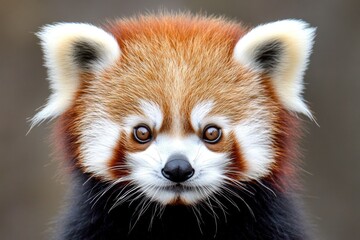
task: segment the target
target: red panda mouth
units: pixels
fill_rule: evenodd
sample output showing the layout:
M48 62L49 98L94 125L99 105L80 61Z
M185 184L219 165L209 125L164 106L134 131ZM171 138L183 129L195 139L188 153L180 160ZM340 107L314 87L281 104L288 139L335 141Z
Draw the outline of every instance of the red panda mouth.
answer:
M188 191L192 191L193 189L192 187L181 185L183 184L175 184L177 185L168 186L163 189L169 191L170 191L178 193L180 193Z
M193 194L196 189L193 187L186 186L182 184L175 184L177 185L168 186L163 189L173 194L174 194L172 200L168 202L167 201L167 205L191 205L185 196L189 194Z

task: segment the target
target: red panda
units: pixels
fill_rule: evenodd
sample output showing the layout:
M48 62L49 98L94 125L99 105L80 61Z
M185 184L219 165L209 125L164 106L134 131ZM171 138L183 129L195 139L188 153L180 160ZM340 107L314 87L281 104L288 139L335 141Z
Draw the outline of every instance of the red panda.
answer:
M60 217L56 239L182 239L308 239L308 229L298 202L296 184L296 141L299 127L296 113L313 117L303 98L303 77L311 51L315 30L301 20L283 20L249 28L239 23L220 18L186 14L163 14L142 16L112 22L102 28L83 23L60 23L46 26L38 33L44 53L51 93L47 103L33 118L32 124L36 125L48 119L57 118L55 130L56 139L71 166L72 186L68 209Z

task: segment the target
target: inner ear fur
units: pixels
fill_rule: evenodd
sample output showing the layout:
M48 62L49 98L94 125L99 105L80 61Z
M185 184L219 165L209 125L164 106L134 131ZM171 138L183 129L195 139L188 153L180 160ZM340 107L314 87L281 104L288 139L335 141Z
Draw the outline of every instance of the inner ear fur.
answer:
M283 20L258 26L254 28L247 33L239 40L234 49L234 59L248 69L260 74L266 74L271 78L273 87L281 102L288 110L301 113L311 117L311 113L304 101L302 96L303 88L303 76L306 69L313 44L315 29L308 26L308 24L300 20Z
M76 42L73 45L73 57L74 61L78 66L81 69L85 71L92 71L91 66L95 64L96 64L97 61L100 61L100 54L98 51L99 48L102 48L97 44L92 42L88 42L83 40Z
M276 69L281 62L283 55L284 55L282 43L278 40L270 40L269 42L265 42L263 45L259 46L257 50L254 53L254 60L256 65L263 71L269 74L272 74Z
M48 70L48 79L50 83L51 94L45 106L33 117L32 122L33 125L40 123L45 120L54 118L58 116L68 109L80 84L79 78L80 74L86 72L98 74L106 68L114 64L119 57L121 52L117 41L112 35L97 27L89 24L79 23L59 23L52 25L48 25L42 28L37 34L40 39L44 57L45 65Z

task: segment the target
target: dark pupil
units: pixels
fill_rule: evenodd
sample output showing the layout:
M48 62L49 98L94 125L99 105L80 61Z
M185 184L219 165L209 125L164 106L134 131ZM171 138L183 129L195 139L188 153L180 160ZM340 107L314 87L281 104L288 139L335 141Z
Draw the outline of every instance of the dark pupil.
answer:
M218 129L215 128L215 127L211 127L207 129L205 133L205 135L206 139L211 140L215 140L218 136L219 132Z
M143 127L139 127L136 132L137 136L140 140L147 140L149 138L150 134L147 128Z

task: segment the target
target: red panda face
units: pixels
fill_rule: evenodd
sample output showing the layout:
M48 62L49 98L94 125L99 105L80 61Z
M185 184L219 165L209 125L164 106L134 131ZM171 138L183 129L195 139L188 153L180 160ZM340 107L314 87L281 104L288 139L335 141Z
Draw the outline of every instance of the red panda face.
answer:
M33 119L36 123L46 118L62 115L60 121L72 140L67 142L78 167L104 181L134 186L128 196L141 195L163 204L196 204L222 191L230 184L240 186L242 182L258 180L269 175L278 164L277 157L282 151L277 139L278 133L282 131L283 112L295 111L309 113L300 95L302 90L301 77L304 71L312 39L312 29L308 29L303 22L291 20L260 26L248 32L239 25L218 19L184 16L145 17L137 20L120 21L108 27L109 33L90 25L63 24L47 27L41 32L53 93L47 106ZM61 36L57 43L49 43L56 35Z

